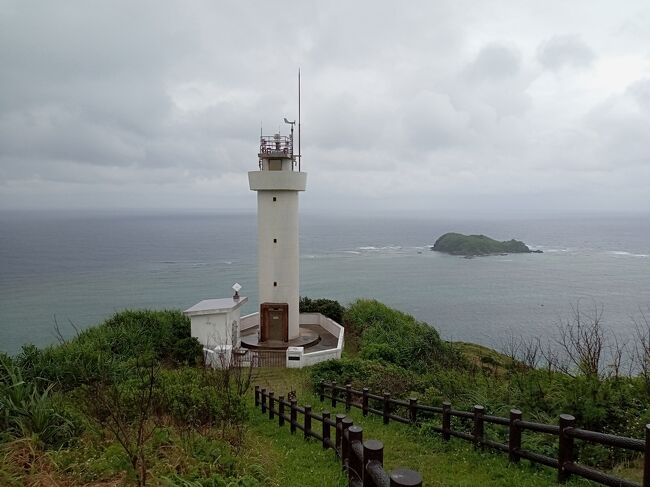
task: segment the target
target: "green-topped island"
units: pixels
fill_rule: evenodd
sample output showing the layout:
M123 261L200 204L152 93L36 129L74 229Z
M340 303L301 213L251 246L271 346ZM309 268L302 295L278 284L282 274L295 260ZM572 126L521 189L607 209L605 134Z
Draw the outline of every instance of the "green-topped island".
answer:
M542 253L542 250L531 250L524 242L513 239L508 241L498 241L484 235L466 235L452 232L443 235L437 239L431 250L456 255L468 257L506 254L515 253Z

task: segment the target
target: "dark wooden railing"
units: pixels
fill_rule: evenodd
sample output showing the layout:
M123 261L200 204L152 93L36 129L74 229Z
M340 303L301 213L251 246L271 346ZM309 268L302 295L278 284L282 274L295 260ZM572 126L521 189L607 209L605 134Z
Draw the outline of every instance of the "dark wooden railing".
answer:
M576 428L574 417L565 413L559 416L559 424L551 425L522 420L522 411L511 409L509 418L487 415L483 406L477 405L470 411L453 410L449 402L443 402L440 407L421 404L413 397L408 400L391 399L391 393L385 392L381 395L370 393L368 387L361 390L353 389L350 384L339 386L334 382L328 383L321 381L319 385L320 402L329 399L334 409L338 403L344 404L347 412L351 407L360 408L364 417L371 413L382 417L385 425L392 420L407 424L418 424L421 417L440 416L441 426L431 426L430 429L441 434L446 442L453 436L473 443L476 448L491 448L508 454L510 461L517 462L522 458L556 469L558 482L563 483L573 474L608 486L623 487L650 487L650 424L645 426L645 439L641 440ZM643 483L639 484L575 462L574 453L574 439L640 453L644 455ZM522 448L522 432L541 433L558 437L558 454L556 458ZM508 431L508 443L503 443L487 438L485 431L485 423L506 427ZM453 417L466 419L471 425L471 432L454 430L451 425ZM394 413L397 408L407 413L405 417Z
M364 440L362 428L353 424L353 420L344 414L338 414L332 419L329 411L324 411L320 414L313 413L311 405L298 406L296 398L286 401L284 396L275 397L274 392L255 386L255 406L261 408L261 412L268 415L270 420L277 418L279 427L289 422L291 434L298 429L302 431L305 439L314 438L321 442L324 449L331 448L335 453L348 477L349 486L358 487L422 487L422 477L418 472L407 469L397 469L387 473L383 466L383 443L376 440ZM321 423L320 432L312 427L312 420ZM302 420L298 420L299 414L303 416ZM332 440L332 428L335 436Z

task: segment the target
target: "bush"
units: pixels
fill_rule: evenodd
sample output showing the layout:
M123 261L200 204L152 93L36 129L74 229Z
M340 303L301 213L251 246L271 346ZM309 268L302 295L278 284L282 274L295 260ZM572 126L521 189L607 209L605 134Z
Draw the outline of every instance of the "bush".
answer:
M327 382L336 381L340 385L350 383L355 388L368 387L371 391L378 392L388 391L396 395L403 394L421 388L420 380L414 373L392 364L375 361L358 359L344 359L340 360L331 360L317 364L311 368L312 379L315 387L323 380Z
M115 367L120 368L125 363L151 357L159 362L174 366L186 364L194 365L202 360L202 348L196 339L190 336L190 320L179 311L151 311L145 310L127 311L117 313L100 325L83 331L76 337L67 342L40 350L32 345L25 345L16 360L28 380L47 384L55 382L67 390L115 375Z
M171 357L174 362L178 364L189 365L191 366L199 364L203 358L203 345L194 337L186 337L184 338L180 338L173 346L171 350Z
M205 370L193 368L183 368L175 370L162 370L159 379L159 385L156 392L157 396L156 401L159 413L169 415L176 423L195 427L204 426L209 426L225 422L241 422L245 418L247 410L243 400L231 392L217 386L216 375L222 371Z
M344 314L345 329L360 337L360 357L372 360L382 360L407 369L423 373L434 366L461 366L466 364L461 355L440 339L438 332L432 327L405 313L395 310L375 300L360 299L351 304Z
M325 316L340 324L343 322L343 316L345 309L338 301L324 298L316 299L311 299L307 297L301 297L299 303L299 313L320 313Z

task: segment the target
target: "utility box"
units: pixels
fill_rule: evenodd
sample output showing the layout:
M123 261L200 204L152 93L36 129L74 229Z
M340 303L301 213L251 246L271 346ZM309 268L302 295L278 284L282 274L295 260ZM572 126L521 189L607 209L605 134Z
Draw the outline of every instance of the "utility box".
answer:
M302 368L303 364L304 347L288 347L286 351L286 368Z

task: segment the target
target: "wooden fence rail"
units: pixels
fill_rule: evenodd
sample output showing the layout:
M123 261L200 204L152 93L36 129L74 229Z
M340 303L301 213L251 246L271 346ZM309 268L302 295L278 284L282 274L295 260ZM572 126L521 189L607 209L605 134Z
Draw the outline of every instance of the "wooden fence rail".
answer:
M295 433L296 429L302 430L305 439L314 438L320 441L324 449L331 448L335 453L348 477L349 486L358 487L422 487L422 477L418 472L407 469L398 469L388 472L383 468L383 443L376 440L364 440L362 428L354 424L351 418L343 414L338 414L332 419L329 411L324 411L320 414L313 413L311 405L299 406L294 398L287 402L284 396L275 397L275 393L255 385L255 406L261 408L261 412L268 415L270 420L274 420L277 415L279 427L289 421L291 433ZM322 423L318 430L312 428L312 420ZM303 416L302 422L297 419L299 415ZM285 413L289 407L289 416ZM332 440L332 428L335 435Z
M344 404L347 412L353 407L361 409L363 417L371 413L383 417L384 424L388 424L391 420L416 425L423 416L440 415L441 427L434 426L430 429L441 434L444 441L448 441L452 436L474 443L475 448L491 448L508 454L510 462L518 462L521 458L556 469L558 483L566 482L572 474L609 486L618 487L650 487L650 424L645 425L645 439L641 440L576 428L574 416L561 414L557 425L542 424L523 420L521 411L512 408L509 418L487 415L483 406L477 405L470 411L453 410L450 402L443 402L440 407L418 404L417 398L412 397L408 401L391 398L390 393L385 392L381 395L371 393L367 387L360 390L353 389L350 384L338 386L335 381L328 383L321 381L319 387L320 402L329 399L333 408L339 403ZM574 439L641 453L644 457L643 482L639 484L575 462L574 455ZM558 454L556 458L521 448L522 432L542 433L558 437ZM508 428L508 444L486 438L485 423L502 426ZM453 417L469 419L472 425L471 432L454 430L451 425ZM394 412L395 406L407 411L408 417L400 416ZM376 408L370 406L370 400L382 403Z

